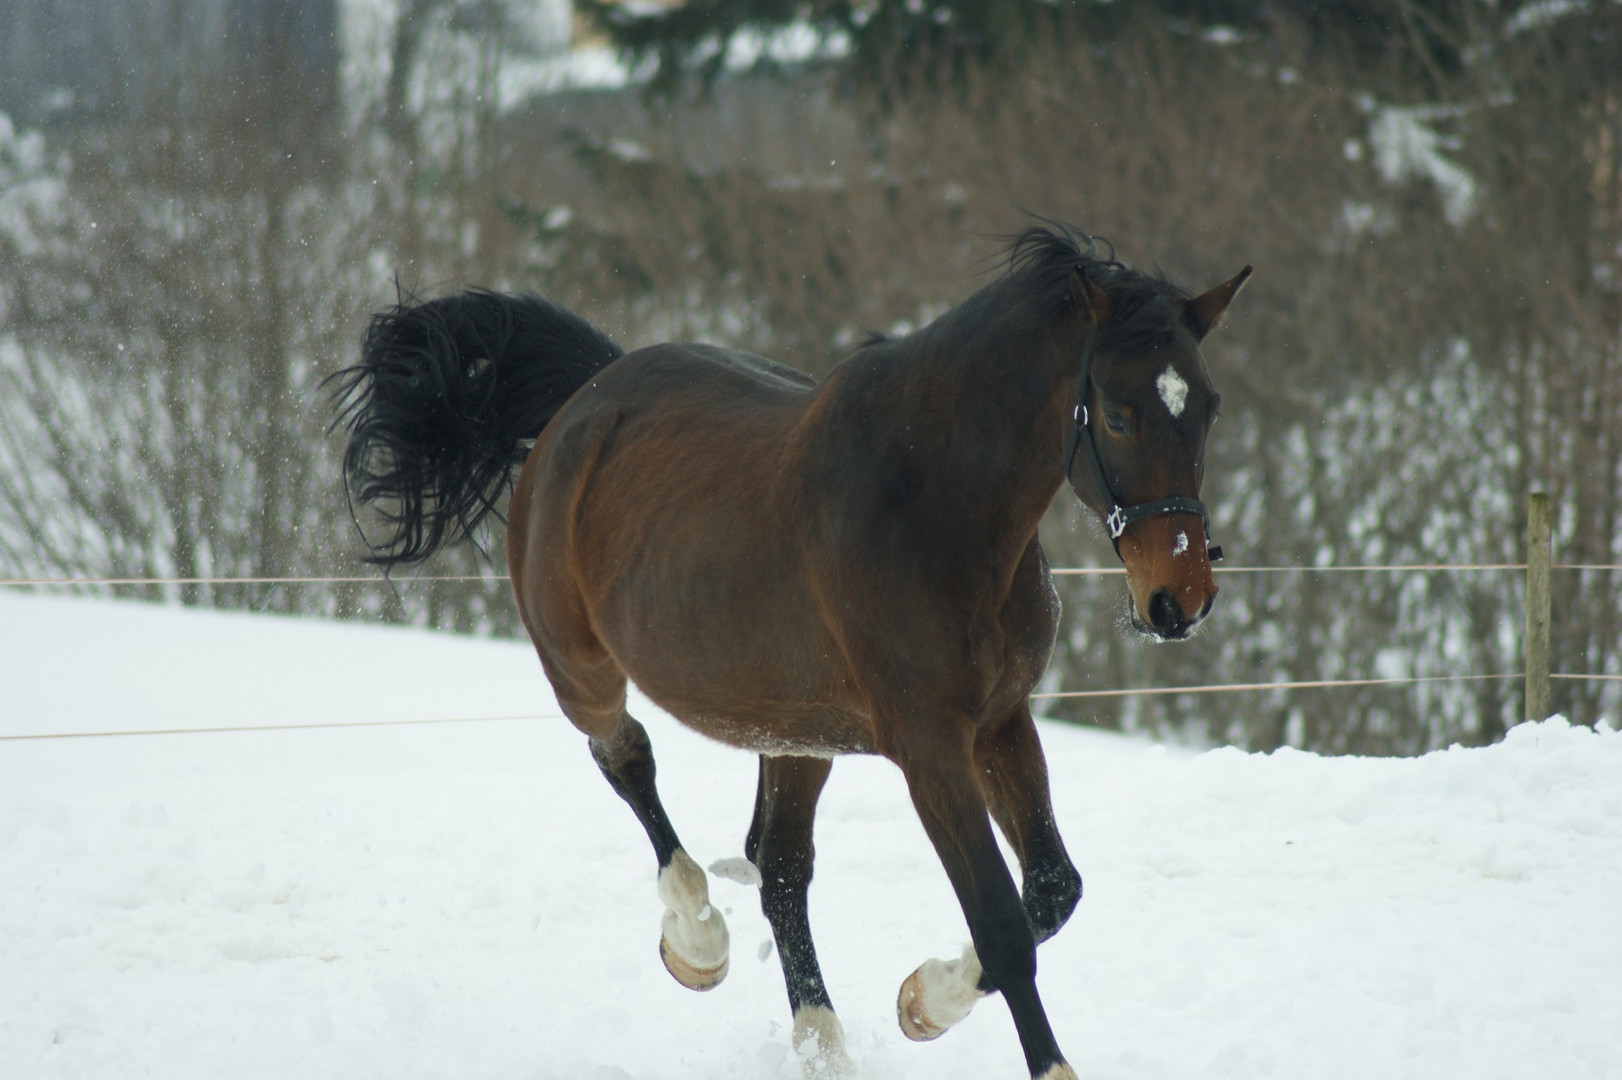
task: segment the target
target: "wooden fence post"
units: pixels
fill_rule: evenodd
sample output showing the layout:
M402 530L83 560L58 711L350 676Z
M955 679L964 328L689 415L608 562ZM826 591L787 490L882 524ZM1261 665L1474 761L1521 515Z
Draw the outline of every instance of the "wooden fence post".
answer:
M1551 516L1549 495L1542 492L1532 492L1528 503L1525 653L1525 720L1542 721L1550 715L1550 610Z

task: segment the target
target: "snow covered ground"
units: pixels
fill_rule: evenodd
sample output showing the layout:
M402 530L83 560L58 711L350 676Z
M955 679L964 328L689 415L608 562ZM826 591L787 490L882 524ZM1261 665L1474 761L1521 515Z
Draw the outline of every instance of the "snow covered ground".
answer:
M477 717L513 719L385 727L0 741L0 1078L330 1080L717 1080L797 1077L780 972L753 889L712 878L711 892L733 929L731 976L709 995L682 990L660 967L652 850L558 711L528 648L421 633L91 601L0 596L0 735ZM1324 759L1301 753L1186 752L1052 725L1045 732L1059 814L1087 889L1074 921L1041 951L1041 988L1062 1044L1083 1078L1572 1078L1622 1076L1622 734L1572 729L1559 719L1515 729L1503 745L1405 760ZM992 998L938 1042L912 1045L895 1028L894 997L901 979L928 956L953 956L967 935L944 877L911 812L898 773L884 761L846 758L837 764L820 815L812 915L825 972L865 1079L1013 1080L1024 1072L1007 1010ZM644 703L667 808L700 863L739 854L753 796L754 759L689 735Z

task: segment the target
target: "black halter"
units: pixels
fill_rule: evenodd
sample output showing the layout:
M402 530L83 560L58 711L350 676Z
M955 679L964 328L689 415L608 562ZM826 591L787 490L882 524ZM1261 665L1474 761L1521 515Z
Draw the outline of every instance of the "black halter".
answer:
M1210 516L1207 506L1197 497L1178 496L1127 506L1122 505L1102 466L1092 434L1087 403L1091 381L1095 330L1088 334L1083 349L1078 400L1073 413L1073 425L1065 457L1065 474L1075 492L1082 497L1073 475L1077 450L1084 445L1088 448L1085 456L1095 489L1110 506L1104 517L1104 523L1117 550L1119 538L1130 523L1153 516L1172 513L1192 513L1201 516L1208 540L1210 536ZM1220 561L1223 557L1220 545L1209 545L1207 554L1210 562Z

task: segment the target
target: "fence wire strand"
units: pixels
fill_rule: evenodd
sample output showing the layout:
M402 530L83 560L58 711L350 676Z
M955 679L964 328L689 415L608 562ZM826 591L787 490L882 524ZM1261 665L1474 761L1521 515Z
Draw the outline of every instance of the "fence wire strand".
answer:
M388 583L392 585L445 582L505 583L510 579L504 575L425 575L396 579L380 576L302 576L67 578L0 579L0 587L49 588L171 585L328 584ZM1526 678L1525 673L1395 677L1387 678L1292 681L1044 692L1030 694L1031 700L1070 700L1094 698L1268 691L1517 679ZM561 718L561 714L531 714L515 716L431 718L373 721L345 721L194 728L0 735L0 742L123 737L385 727ZM1219 573L1441 572L1526 570L1526 563L1436 564L1372 564L1360 565L1213 567ZM1062 567L1049 570L1055 576L1101 577L1124 575L1123 567ZM1550 679L1622 682L1622 675L1550 673ZM1551 570L1608 571L1622 570L1619 564L1553 564Z
M0 735L0 741L44 741L78 739L336 729L352 729L470 723L564 719L562 712L496 716L421 718L390 720L352 721L134 730ZM1030 694L1031 700L1045 700L1254 691L1512 679L1525 678L1521 673L1501 674L1255 683L1173 687L1133 688L1090 691L1067 691ZM1552 673L1551 679L1622 681L1622 675L1596 675Z
M1068 699L1131 696L1143 696L1324 688L1468 681L1517 679L1526 677L1522 672L1505 674L1473 675L1422 676L1365 679L1321 680L1196 685L1176 687L1123 688L1115 689L1034 693L1029 696L1034 700ZM1580 678L1584 676L1565 676L1569 678Z
M349 583L398 585L415 583L450 582L485 582L505 584L510 579L504 574L499 576L491 575L435 575L394 579L375 575L364 576L192 577L14 579L0 580L0 586L23 587L127 586L152 585L236 585L259 584L345 584Z
M382 584L399 585L456 582L506 583L510 578L505 574L484 575L425 575L388 579L379 575L322 576L134 577L78 578L34 578L0 579L0 587L35 588L112 587L174 585L353 584ZM1526 569L1526 563L1436 564L1381 564L1310 566L1301 565L1212 567L1217 574L1239 574L1379 572L1509 571ZM1049 569L1052 576L1119 576L1127 573L1123 567L1059 567ZM1580 571L1620 571L1622 564L1585 564L1553 564L1550 569Z
M135 730L0 735L0 741L34 741L141 736L159 736L280 731L411 726L444 724L563 719L562 713L500 716L427 718L363 721L349 721Z

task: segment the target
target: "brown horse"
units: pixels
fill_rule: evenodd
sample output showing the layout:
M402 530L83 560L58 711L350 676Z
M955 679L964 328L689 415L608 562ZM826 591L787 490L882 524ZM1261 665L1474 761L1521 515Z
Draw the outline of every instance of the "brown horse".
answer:
M745 845L782 960L798 1046L823 1076L851 1071L806 919L814 810L836 754L879 753L897 764L964 911L973 945L958 960L926 962L901 986L899 1024L911 1039L934 1039L991 991L1007 1000L1033 1078L1071 1077L1036 992L1036 945L1064 925L1082 892L1056 827L1029 697L1050 657L1060 610L1036 528L1064 479L1104 519L1127 569L1135 624L1160 638L1185 638L1206 615L1216 594L1207 551L1208 514L1197 498L1217 398L1199 348L1251 271L1196 297L1100 255L1087 236L1059 225L1031 228L1012 243L1008 273L914 335L865 343L820 383L762 357L699 344L664 344L626 353L582 319L539 297L470 292L375 315L359 363L338 374L337 408L351 435L344 465L354 499L378 506L394 532L371 553L385 567L418 561L489 514L521 461L508 512L508 558L518 608L565 714L587 737L596 764L643 824L657 856L664 964L683 985L707 990L727 973L728 931L655 793L655 763L644 728L626 712L627 679L689 728L761 756L755 809ZM1017 889L991 832L994 819L1019 859L1024 889Z

